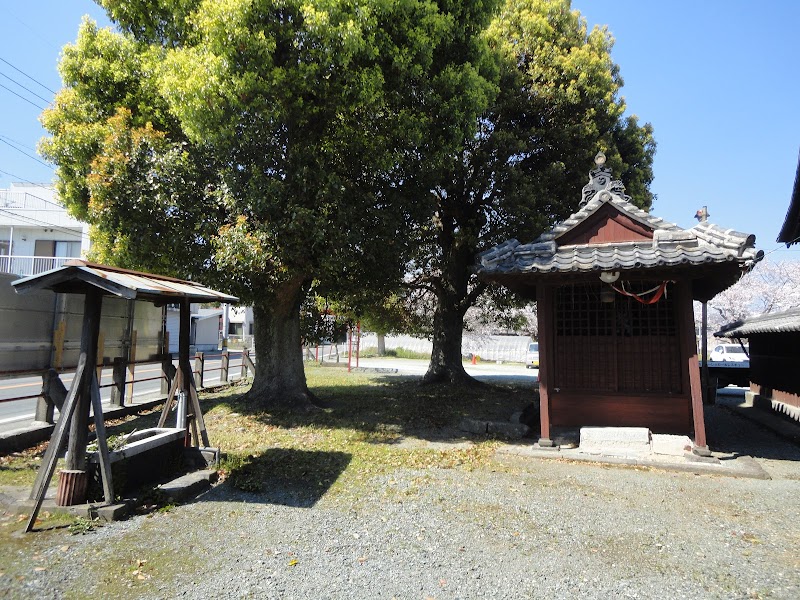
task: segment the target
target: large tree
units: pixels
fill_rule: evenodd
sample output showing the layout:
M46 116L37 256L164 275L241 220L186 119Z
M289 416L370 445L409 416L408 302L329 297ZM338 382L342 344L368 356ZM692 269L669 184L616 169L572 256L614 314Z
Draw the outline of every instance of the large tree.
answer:
M99 255L119 264L206 278L254 305L257 373L248 397L265 405L312 406L313 399L306 386L300 350L300 305L310 286L337 288L345 283L380 286L402 273L411 222L429 164L455 153L474 130L477 115L487 107L494 88L471 62L463 44L486 24L490 2L292 0L98 0L121 31L117 34L84 22L76 45L66 50L61 65L65 88L43 120L52 135L42 151L59 166L59 192L69 207L94 225Z
M464 315L487 291L485 285L477 281L472 272L478 253L509 238L532 239L546 227L576 210L584 180L596 153L602 149L608 157L608 164L623 181L635 202L645 208L651 204L652 159L655 148L650 125L640 126L635 117L624 117L625 103L618 93L623 83L610 55L613 40L606 29L587 30L586 21L570 8L570 0L507 0L484 35L499 61L499 93L490 107L476 120L476 133L465 140L460 150L437 164L431 185L429 212L416 229L416 253L411 262L412 288L433 299L435 308L431 330L433 351L426 381L469 381L462 364L461 349ZM502 293L493 298L503 306Z

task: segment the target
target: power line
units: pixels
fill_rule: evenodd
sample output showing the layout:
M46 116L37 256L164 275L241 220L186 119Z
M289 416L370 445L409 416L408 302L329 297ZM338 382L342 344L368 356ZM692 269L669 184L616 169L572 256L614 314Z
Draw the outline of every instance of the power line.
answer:
M0 134L0 138L2 138L18 146L31 150L35 152L36 148L29 146L10 137L2 134Z
M4 74L5 73L0 72L0 76L4 77L28 92L33 95L49 104L51 100L43 97L28 88L9 76Z
M20 73L27 78L41 86L41 87L55 95L58 92L56 92L47 86L15 66L6 60L0 57L0 61L1 61Z
M0 83L0 87L5 89L11 93L15 95L37 108L41 110L45 110L45 107L40 106L32 101L19 94L6 86Z
M16 150L22 154L26 156L48 168L53 169L53 166L44 162L37 158L18 148L4 139L0 138L0 143L3 143ZM2 84L0 84L0 87L2 87Z
M16 179L19 181L27 183L39 187L48 187L47 185L40 182L34 182L12 173L8 172L4 170L0 169L0 173L4 174L8 176ZM0 136L1 138L5 136Z

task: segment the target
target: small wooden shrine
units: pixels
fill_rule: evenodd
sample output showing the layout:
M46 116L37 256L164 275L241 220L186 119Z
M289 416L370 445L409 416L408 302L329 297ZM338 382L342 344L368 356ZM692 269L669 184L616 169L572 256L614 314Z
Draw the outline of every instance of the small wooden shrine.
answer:
M97 439L100 471L105 501L109 505L115 500L111 472L111 460L107 443L96 366L102 299L109 295L128 299L149 301L161 306L168 304L180 304L179 363L158 427L160 434L173 400L180 391L187 399L192 417L190 423L195 444L210 446L189 361L190 304L204 302L237 303L238 299L190 281L121 269L73 259L59 268L12 282L17 293L46 289L61 293L85 295L79 360L71 386L60 410L60 415L53 432L31 493L34 504L26 529L32 529L54 472L59 451L67 444L67 470L71 477L62 479L71 490L59 490L59 497L70 496L62 503L71 504L82 501L73 497L84 495L88 474L87 446L90 414L93 414ZM184 427L178 427L175 434L182 437ZM72 489L82 489L73 495Z
M551 427L610 426L648 427L654 433L693 434L696 451L707 451L692 300L706 301L733 284L764 255L754 249L755 237L722 228L704 221L686 230L643 211L630 202L621 182L613 179L601 153L583 191L579 211L528 245L512 239L480 255L477 271L481 279L501 284L537 302L540 352L540 446L552 446Z

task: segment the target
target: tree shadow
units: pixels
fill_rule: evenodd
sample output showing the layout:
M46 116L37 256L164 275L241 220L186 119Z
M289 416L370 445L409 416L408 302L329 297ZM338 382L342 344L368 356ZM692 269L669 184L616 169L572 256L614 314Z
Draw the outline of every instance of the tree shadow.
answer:
M280 448L271 448L262 452L244 457L232 457L228 460L231 466L226 476L225 484L240 491L251 494L254 501L293 507L308 508L313 507L325 494L349 465L353 455L344 452L328 451L315 451Z
M250 415L262 423L284 428L305 427L322 427L355 429L380 439L388 429L395 437L408 436L436 442L461 441L471 436L458 428L464 418L508 422L513 413L521 411L535 400L535 388L531 383L464 385L448 383L422 383L420 376L376 376L369 385L340 386L335 385L311 387L314 393L325 400L327 408L315 412L292 411L279 408L267 409L248 401L241 395L204 399L203 411L209 411L219 404L224 404L233 412Z

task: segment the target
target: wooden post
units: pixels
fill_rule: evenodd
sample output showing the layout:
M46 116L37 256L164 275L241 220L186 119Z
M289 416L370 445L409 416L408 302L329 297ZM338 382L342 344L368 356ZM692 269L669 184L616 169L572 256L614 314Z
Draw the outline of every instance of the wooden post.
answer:
M86 293L84 308L83 325L81 339L81 355L85 356L87 368L82 375L78 392L78 405L71 423L67 453L66 468L72 470L86 470L86 451L88 436L88 427L91 398L90 386L92 378L91 374L97 363L97 353L100 319L102 304L102 293L96 288L92 288Z
M157 427L161 428L165 426L166 420L169 412L172 406L172 403L179 389L183 389L182 382L182 372L179 368L176 372L169 391L167 399L165 401Z
M190 362L190 333L191 321L190 304L188 299L183 299L180 304L179 344L179 368L182 372L182 384L181 389L188 394L188 388L193 378L192 368Z
M255 366L250 356L249 349L245 349L247 350L242 354L242 366L243 378L250 370L255 376Z
M55 428L48 445L31 492L30 499L34 500L34 505L28 520L25 531L30 532L41 508L42 503L55 469L60 451L67 438L67 433L73 420L74 413L79 403L78 392L81 386L86 370L92 368L87 366L86 354L80 353L75 375Z
M127 396L132 404L135 373L136 350L137 344L137 331L133 330L131 333L130 342L130 346L128 350L128 357L127 361L129 382L127 392Z
M54 332L53 339L53 360L52 364L55 369L61 369L63 364L63 358L64 344L66 332L66 322L62 319L58 324Z
M96 366L96 376L98 383L102 380L102 375L104 360L104 342L105 334L101 329L98 334Z
M162 360L162 368L161 393L164 394L168 393L172 385L172 382L175 376L176 370L172 362L172 354L167 353Z
M240 377L243 380L247 378L248 374L248 369L247 360L249 357L249 349L245 347L242 351L241 358L242 362L241 366Z
M54 409L57 407L59 411L63 410L63 404L68 393L56 370L51 368L42 375L43 382L41 395L37 401L34 420L38 422L54 423Z
M194 375L194 384L197 389L203 389L204 365L204 352L196 352L195 356Z
M687 372L692 411L695 441L693 450L696 454L706 456L710 454L707 444L704 417L704 409L697 352L697 345L694 330L694 320L690 282L681 280L677 285L678 289L679 320L682 344L682 355L684 359L684 372Z
M102 484L104 491L104 499L107 504L111 504L114 500L114 494L110 460L103 413L99 388L97 380L93 379L90 383L91 400L94 418L100 468Z
M115 357L113 363L112 375L113 379L113 385L111 389L110 405L120 407L124 405L125 391L125 378L126 370L125 359L122 357Z
M227 383L229 375L229 352L226 347L221 354L221 364L220 379L222 383Z
M554 447L550 434L550 390L551 380L554 337L553 332L553 322L555 315L552 306L553 290L543 285L537 285L537 313L540 354L539 371L540 419L540 438L538 443L540 447Z

